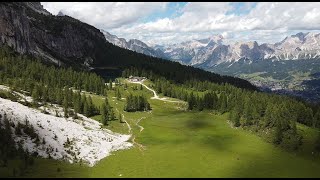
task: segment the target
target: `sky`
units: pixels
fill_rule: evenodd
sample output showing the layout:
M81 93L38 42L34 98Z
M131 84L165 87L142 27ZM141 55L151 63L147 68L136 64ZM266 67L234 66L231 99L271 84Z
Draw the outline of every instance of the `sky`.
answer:
M287 36L293 35L299 32L320 32L320 2L41 2L44 8L56 16L61 11L62 13L80 20L122 38L128 39L138 39L150 45L160 44L158 45L177 43L194 39L202 39L214 36L220 34L224 37L224 41L229 43L255 41L259 43L273 43L281 41Z

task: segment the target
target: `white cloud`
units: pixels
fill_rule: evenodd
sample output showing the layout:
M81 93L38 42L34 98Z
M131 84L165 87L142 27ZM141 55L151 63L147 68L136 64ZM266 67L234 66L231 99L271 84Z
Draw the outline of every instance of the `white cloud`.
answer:
M120 37L129 38L134 38L141 37L141 40L148 42L170 43L179 41L188 40L191 38L205 38L214 34L220 33L224 33L227 39L232 41L237 40L256 40L263 42L279 41L290 33L302 31L320 30L320 2L310 2L306 3L300 2L258 2L254 8L254 3L247 2L241 9L250 12L246 14L238 13L232 3L220 2L212 2L208 3L202 2L193 2L187 3L181 10L181 15L173 18L166 17L152 21L142 23L139 19L153 13L153 12L163 10L167 7L167 3L66 3L57 3L53 4L49 3L42 3L49 11L56 15L61 8L64 13L108 31Z
M87 3L79 2L42 2L41 4L50 12L55 15L60 11L67 15L71 16L87 23L95 26L99 28L103 28L105 29L121 27L123 25L127 25L135 22L141 18L146 16L150 14L155 11L161 11L166 9L167 3L159 2L126 2L128 3L120 2L85 2Z

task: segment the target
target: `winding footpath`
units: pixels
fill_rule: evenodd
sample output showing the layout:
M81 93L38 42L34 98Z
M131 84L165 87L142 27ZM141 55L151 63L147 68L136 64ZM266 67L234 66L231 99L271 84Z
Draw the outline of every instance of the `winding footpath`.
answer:
M177 101L169 100L166 98L161 98L157 95L156 91L147 86L148 85L143 84L143 81L134 82L127 80L129 83L141 84L142 85L147 89L153 92L154 96L150 98L153 99L157 99L163 101L176 103L180 103L183 101Z
M145 129L143 127L138 124L141 120L146 118L147 117L144 117L140 118L136 123L136 127L137 125L140 129L140 133L141 132Z
M128 122L126 121L124 116L125 115L121 114L122 115L122 119L126 124L128 128L128 133L130 134L132 129ZM120 113L118 109L116 107L116 111L119 113Z
M132 142L134 144L138 146L139 150L143 152L143 150L145 150L146 149L144 145L143 147L143 145L136 142L135 141L135 135L133 135ZM131 126L130 125L126 120L124 114L122 114L122 118L123 120L126 124L128 128L128 133L131 134L132 130ZM139 133L141 133L144 128L138 124L142 119L146 118L147 117L143 117L139 119L138 120L135 125L139 127L140 129ZM118 109L116 107L116 111L119 113L120 113Z

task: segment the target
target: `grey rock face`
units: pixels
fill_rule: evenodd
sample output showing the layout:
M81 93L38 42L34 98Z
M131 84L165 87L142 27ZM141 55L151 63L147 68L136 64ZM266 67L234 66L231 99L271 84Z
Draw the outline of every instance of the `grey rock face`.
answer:
M54 16L45 10L39 2L19 2L12 3L0 3L0 32L1 42L0 44L9 46L19 53L35 55L48 61L59 65L70 64L82 64L85 68L89 63L93 64L103 60L104 59L99 58L104 51L106 51L106 41L103 34L97 29L89 25L67 16Z
M127 42L124 38L120 38L107 32L108 31L101 30L105 36L106 40L111 43L117 46L140 53L145 54L150 56L163 58L165 57L164 53L160 50L150 47L145 43L139 40L135 39L131 39L128 41Z

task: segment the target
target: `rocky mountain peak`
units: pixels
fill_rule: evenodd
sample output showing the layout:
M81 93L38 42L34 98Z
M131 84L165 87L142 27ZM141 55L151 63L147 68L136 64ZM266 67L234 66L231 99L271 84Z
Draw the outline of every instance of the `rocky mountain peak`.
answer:
M306 36L310 33L304 33L300 32L295 35L291 35L292 39L293 38L297 37L300 41L304 41L305 40L305 36Z
M30 8L36 12L46 15L50 15L52 14L42 7L44 6L39 2L24 2L26 6Z
M57 15L58 16L65 16L65 14L61 11L59 11Z

